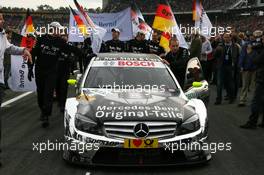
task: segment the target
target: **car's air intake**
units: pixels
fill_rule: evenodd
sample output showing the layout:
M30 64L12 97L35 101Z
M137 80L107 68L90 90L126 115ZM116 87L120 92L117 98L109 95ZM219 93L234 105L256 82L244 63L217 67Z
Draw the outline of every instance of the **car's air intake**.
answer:
M112 138L116 138L123 139L127 138L128 139L134 139L138 138L135 133L135 126L139 124L146 124L144 125L148 127L148 133L146 137L145 138L153 139L156 138L160 140L163 139L167 139L172 137L175 136L177 123L175 122L152 121L151 122L147 121L140 121L136 122L126 121L118 122L114 121L116 122L105 122L104 125L104 129L107 136L107 137Z

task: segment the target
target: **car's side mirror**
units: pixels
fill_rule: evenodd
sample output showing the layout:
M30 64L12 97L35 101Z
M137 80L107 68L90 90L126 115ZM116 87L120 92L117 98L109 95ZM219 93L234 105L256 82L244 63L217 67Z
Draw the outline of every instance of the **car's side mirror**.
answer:
M203 86L203 83L201 82L193 82L192 85L192 87L197 88L199 88Z
M184 84L184 88L182 89L186 90L190 88L191 87L199 87L203 86L199 83L198 82L205 80L204 76L203 75L202 67L198 58L193 58L189 60L187 64L185 78Z
M71 86L75 86L77 84L77 80L73 79L69 79L68 81L67 79L67 83Z
M207 106L209 102L209 99L210 95L208 82L204 80L205 81L197 82L193 82L191 87L187 90L185 92L186 97L189 99L201 99L205 104Z

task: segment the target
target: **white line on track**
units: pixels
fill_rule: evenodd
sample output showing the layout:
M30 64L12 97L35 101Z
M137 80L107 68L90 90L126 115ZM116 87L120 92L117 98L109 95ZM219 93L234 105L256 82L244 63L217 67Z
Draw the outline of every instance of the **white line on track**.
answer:
M23 98L33 93L34 92L28 92L24 93L18 96L3 103L2 102L2 106L0 107L4 107L10 104Z

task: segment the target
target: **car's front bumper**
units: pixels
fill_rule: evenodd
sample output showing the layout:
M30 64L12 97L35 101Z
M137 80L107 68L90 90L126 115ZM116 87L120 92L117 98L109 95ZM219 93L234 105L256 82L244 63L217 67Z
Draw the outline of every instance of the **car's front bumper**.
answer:
M97 149L92 149L88 151L81 152L77 150L64 150L63 158L67 161L76 164L88 165L93 166L162 166L181 165L198 164L207 162L211 159L211 155L209 151L205 150L187 150L189 149L181 150L173 149L173 147L169 147L168 145L176 144L180 142L163 143L159 144L159 148L147 149L131 149L123 148L123 143L117 142L109 142L97 140L93 140L89 139L89 142L95 144L96 143L100 145ZM88 142L84 142L73 139L66 136L66 142L68 145L75 144L87 144ZM181 140L185 143L192 143L192 138L187 140ZM203 143L197 142L195 142L201 144Z

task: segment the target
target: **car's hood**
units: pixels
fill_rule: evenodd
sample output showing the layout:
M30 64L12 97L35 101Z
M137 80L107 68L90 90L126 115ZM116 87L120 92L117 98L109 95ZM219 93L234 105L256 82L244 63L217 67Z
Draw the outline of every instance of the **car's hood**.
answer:
M101 123L108 121L171 121L182 122L195 114L195 110L193 108L186 105L187 101L181 98L174 92L159 92L153 93L145 92L127 91L125 92L101 89L86 89L82 95L78 98L77 114L88 117L94 121Z

